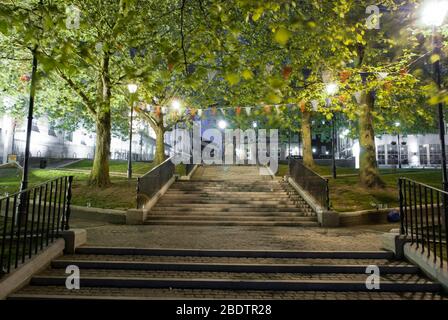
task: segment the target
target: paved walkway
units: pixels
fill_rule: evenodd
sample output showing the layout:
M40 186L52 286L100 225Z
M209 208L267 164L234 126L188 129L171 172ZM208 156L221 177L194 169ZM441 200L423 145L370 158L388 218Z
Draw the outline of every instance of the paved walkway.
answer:
M115 225L79 220L73 220L71 226L75 228L85 228L88 232L88 244L102 246L168 248L205 249L231 249L312 250L381 250L381 234L398 226L393 224L332 229L316 228L305 228L299 227L295 228L275 227L229 227L207 226L150 226L146 225L136 226Z

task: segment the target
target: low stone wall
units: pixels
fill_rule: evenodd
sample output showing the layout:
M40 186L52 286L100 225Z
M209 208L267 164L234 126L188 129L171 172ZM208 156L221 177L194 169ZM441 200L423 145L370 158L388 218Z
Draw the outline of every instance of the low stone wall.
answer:
M388 213L394 210L399 210L399 208L389 208L387 209L381 209L367 210L352 212L347 212L339 213L339 222L341 227L346 227L358 225L381 224L388 223L387 217Z

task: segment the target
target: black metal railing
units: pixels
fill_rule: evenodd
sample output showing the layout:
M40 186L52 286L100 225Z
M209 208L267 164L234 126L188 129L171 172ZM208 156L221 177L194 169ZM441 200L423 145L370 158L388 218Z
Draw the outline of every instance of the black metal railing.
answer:
M322 207L326 209L330 209L329 190L328 179L323 178L318 174L312 170L308 168L299 160L291 159L289 166L289 173L291 177L295 182L318 202Z
M170 157L162 163L154 168L144 175L137 179L137 209L143 209L148 200L149 200L173 177L175 173L175 165L172 161L172 158Z
M439 256L440 266L443 267L444 263L444 255L448 255L447 241L448 215L448 193L442 190L405 178L399 178L399 194L401 225L401 234L409 238L412 245L419 249L429 257L433 254L435 264Z
M52 180L17 193L0 198L0 277L5 274L10 272L53 242L60 236L60 232L69 229L71 193L73 179L72 175Z

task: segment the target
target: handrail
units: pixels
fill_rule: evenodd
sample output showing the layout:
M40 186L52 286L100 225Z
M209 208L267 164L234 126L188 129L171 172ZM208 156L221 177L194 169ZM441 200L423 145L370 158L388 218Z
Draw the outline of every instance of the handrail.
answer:
M142 176L137 179L137 209L141 209L145 207L146 203L152 198L174 177L175 171L175 166L171 159L174 157L169 157L169 158L149 171L149 172Z
M292 158L289 167L289 173L292 179L305 191L314 198L317 203L325 209L330 210L329 187L328 179L324 178L309 168L299 161Z
M421 249L421 253L427 255L428 259L432 256L434 262L436 264L439 256L439 262L441 269L444 265L444 254L448 255L448 193L440 189L407 178L401 177L398 182L399 192L400 214L400 232L403 237L410 238L411 245L417 249Z
M173 156L172 156L168 158L161 163L154 167L146 173L139 178L143 178L148 175L152 173L152 172L156 170L167 162L172 160Z
M0 199L0 276L11 271L53 242L59 237L62 231L69 229L69 223L71 211L70 206L72 194L71 190L73 181L73 176L64 176L37 185L5 197Z

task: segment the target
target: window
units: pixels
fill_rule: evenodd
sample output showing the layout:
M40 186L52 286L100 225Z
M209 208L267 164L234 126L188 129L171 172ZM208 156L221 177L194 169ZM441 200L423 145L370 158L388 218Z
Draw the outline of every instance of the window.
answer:
M401 164L407 165L409 164L408 153L408 146L406 145L401 145L400 148L400 152Z
M429 147L429 152L430 164L434 165L442 163L441 162L441 149L440 145L436 144L430 144Z
M37 120L33 120L32 123L32 131L39 132L40 132L40 131L37 124Z
M65 139L66 141L73 142L73 132L66 132L65 135Z
M48 129L48 135L51 136L55 137L57 136L55 130L54 126L52 124Z
M428 149L428 145L420 145L419 147L419 151L420 165L428 165L428 152L427 154Z
M387 164L392 165L394 165L398 164L398 148L397 144L393 142L392 144L387 145Z
M377 158L378 164L379 165L385 165L385 146L383 145L379 145L377 148L377 154L378 160Z

